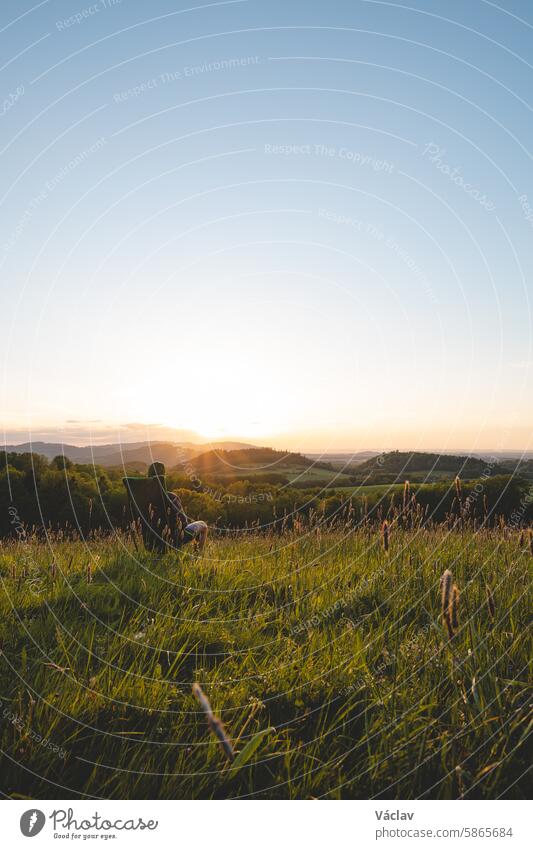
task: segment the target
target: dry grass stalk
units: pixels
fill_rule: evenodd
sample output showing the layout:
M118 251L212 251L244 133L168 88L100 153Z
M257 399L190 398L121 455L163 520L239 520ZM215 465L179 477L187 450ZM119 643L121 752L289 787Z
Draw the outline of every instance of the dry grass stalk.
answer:
M410 501L410 484L409 480L406 480L404 484L403 499L403 507L405 511L408 506Z
M214 715L209 701L198 683L194 683L192 689L193 694L199 703L206 716L209 728L218 740L224 753L229 760L233 762L235 755L232 744L228 736L220 719Z
M455 583L452 590L451 611L451 622L452 628L454 632L458 630L459 624L459 602L460 594L458 588Z
M452 621L452 608L453 590L454 586L452 572L446 569L441 578L441 606L443 619L449 638L452 639L454 635L454 631Z
M443 615L449 608L453 584L453 576L451 571L447 569L441 577L441 587L442 609Z
M385 520L383 523L382 530L383 542L384 550L387 551L389 550L389 529L388 522Z

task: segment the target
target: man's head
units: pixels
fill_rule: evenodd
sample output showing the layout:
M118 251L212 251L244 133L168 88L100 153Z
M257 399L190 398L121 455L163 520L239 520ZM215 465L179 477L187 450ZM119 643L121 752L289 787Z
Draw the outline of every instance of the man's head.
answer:
M157 477L165 475L165 465L161 462L153 462L149 467L147 473L148 477Z

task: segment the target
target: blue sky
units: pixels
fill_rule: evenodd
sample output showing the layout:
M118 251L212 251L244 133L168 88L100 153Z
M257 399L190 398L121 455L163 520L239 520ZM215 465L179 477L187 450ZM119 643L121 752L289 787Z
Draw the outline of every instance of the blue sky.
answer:
M43 438L79 442L166 436L175 428L193 430L209 438L241 437L299 449L411 447L529 448L533 431L531 320L532 153L533 13L527 2L376 2L372 0L310 4L302 2L153 3L49 0L38 4L3 2L0 13L0 60L3 100L0 118L0 188L2 317L0 399L7 441Z

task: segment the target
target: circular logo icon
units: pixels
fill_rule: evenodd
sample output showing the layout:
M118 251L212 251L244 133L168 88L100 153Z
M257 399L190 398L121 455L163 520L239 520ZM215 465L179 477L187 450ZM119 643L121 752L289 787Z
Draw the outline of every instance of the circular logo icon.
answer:
M38 809L30 809L23 813L20 819L20 828L23 835L27 837L33 837L40 833L45 824L46 818L44 813Z

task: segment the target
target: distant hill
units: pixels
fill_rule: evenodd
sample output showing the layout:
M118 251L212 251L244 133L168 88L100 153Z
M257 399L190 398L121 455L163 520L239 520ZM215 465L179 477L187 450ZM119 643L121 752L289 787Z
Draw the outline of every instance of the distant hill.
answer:
M260 478L263 483L284 484L298 487L340 487L402 482L408 478L412 483L434 482L459 476L463 479L474 479L482 475L491 461L484 455L480 457L433 452L393 451L377 455L373 452L304 455L300 453L272 449L234 441L223 441L203 443L160 441L78 446L67 444L39 441L5 446L4 450L10 453L32 453L45 456L49 460L62 454L77 464L92 464L132 472L145 473L149 465L156 460L164 463L169 470L189 472L191 466L199 477L210 477L222 483ZM527 479L533 479L533 459L510 458L503 453L491 467L491 474L518 474Z
M64 455L74 462L84 464L91 463L104 466L122 466L132 464L137 468L142 468L144 464L148 465L156 460L164 463L169 467L188 461L199 453L204 453L207 447L215 449L228 450L251 448L251 444L227 441L200 444L162 442L115 443L102 445L75 446L68 444L40 442L26 443L18 445L6 445L3 450L9 453L32 453L42 455L50 460L59 455Z
M487 461L480 458L461 455L444 454L421 452L407 452L393 451L379 455L354 466L353 471L358 475L370 474L391 475L398 475L404 478L419 472L446 473L450 475L459 475L465 478L474 478L480 476L487 467Z
M112 454L106 455L102 458L96 458L96 462L105 466L111 465L116 466L127 464L144 464L149 465L155 461L163 462L167 467L171 467L180 462L187 461L194 455L193 449L187 445L180 446L164 442L158 442L144 445L134 448L124 445Z
M264 483L289 485L299 488L341 486L350 484L350 478L338 472L331 463L314 461L299 453L275 450L267 447L255 448L248 449L207 451L192 459L190 463L199 478L214 481L224 485L238 480L260 481Z
M104 456L111 451L116 451L118 446L114 445L108 445L94 446L92 450L90 446L83 447L59 443L52 443L38 441L14 445L7 445L3 446L2 450L8 453L32 453L44 456L50 460L59 455L65 455L74 462L79 463L86 463L92 461L91 450L101 452Z
M191 463L195 470L204 474L220 474L245 472L252 470L276 471L280 466L284 469L307 468L313 465L313 461L298 453L278 451L267 447L248 447L230 450L210 450L200 454L193 459Z

